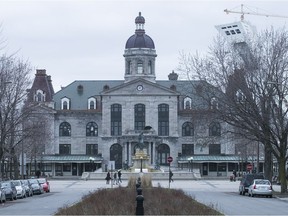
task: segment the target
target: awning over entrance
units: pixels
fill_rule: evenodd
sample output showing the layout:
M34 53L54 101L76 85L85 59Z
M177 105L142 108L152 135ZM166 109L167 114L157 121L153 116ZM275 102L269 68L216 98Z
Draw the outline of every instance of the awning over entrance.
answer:
M194 155L192 156L185 156L177 157L178 164L179 163L186 163L190 162L197 163L209 162L213 163L225 162L229 162L233 163L245 161L251 162L252 161L256 161L256 157L255 156L253 157L251 156L244 158L240 156L240 157L236 155ZM264 159L265 158L261 157L258 159L262 162Z
M99 156L80 155L79 155L43 155L43 156L39 161L41 160L44 163L89 163L93 161L95 163L102 163L103 159L103 157Z

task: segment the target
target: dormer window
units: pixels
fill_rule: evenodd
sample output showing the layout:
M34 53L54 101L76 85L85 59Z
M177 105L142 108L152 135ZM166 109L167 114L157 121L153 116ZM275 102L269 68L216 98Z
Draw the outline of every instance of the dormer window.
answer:
M88 109L93 110L91 109L96 109L96 99L93 97L92 97L88 99Z
M66 98L62 98L61 101L61 109L64 110L70 110L70 99L65 97Z
M46 100L45 96L47 95L42 90L38 89L35 94L34 97L34 101L38 102L42 102Z
M83 94L83 89L84 89L82 85L78 85L77 88L78 95L79 94Z
M192 107L192 99L190 97L186 97L185 99L184 97L184 109L191 109Z

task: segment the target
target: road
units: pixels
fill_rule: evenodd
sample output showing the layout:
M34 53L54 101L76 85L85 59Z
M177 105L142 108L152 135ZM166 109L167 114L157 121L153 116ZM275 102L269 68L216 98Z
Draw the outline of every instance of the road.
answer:
M288 201L283 201L276 198L267 198L257 197L253 198L246 196L240 196L238 193L238 188L239 182L230 182L226 180L206 180L190 181L178 180L170 183L170 188L181 189L198 201L214 208L226 215L287 215ZM105 181L95 180L88 181L78 180L50 180L51 192L46 194L38 195L24 199L19 199L15 201L7 201L4 205L0 206L0 215L54 215L58 209L64 206L68 206L80 200L86 194L101 188L111 188L111 185L105 184ZM158 180L153 182L153 186L169 187L168 181ZM122 185L127 186L127 181L124 180ZM143 191L144 199L145 197L145 191Z

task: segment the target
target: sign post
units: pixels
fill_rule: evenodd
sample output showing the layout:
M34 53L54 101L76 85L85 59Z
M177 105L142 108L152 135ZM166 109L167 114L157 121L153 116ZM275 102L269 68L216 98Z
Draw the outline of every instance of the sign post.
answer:
M169 171L168 175L169 187L170 189L170 179L171 181L170 176L170 165L173 160L173 157L169 156L167 159L167 160L169 164Z

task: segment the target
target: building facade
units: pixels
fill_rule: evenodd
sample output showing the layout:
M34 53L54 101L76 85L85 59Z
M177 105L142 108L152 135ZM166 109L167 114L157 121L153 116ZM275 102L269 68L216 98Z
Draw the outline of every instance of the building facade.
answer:
M154 43L151 37L147 35L144 28L145 20L140 12L135 20L136 28L135 33L127 40L124 51L125 71L123 80L83 80L75 81L54 94L51 77L47 75L45 70L37 70L34 82L29 92L28 103L39 103L38 109L42 116L48 116L46 123L50 133L50 138L42 142L43 148L42 154L35 157L35 165L30 161L30 171L40 169L47 174L54 176L60 175L69 176L80 176L84 172L100 169L104 171L111 168L116 169L125 169L133 166L133 158L139 145L140 134L149 158L148 165L152 168L168 165L167 158L171 155L174 160L170 165L176 169L198 170L201 175L217 176L230 174L234 170L244 169L249 158L244 159L235 153L236 141L225 132L229 126L216 118L210 110L217 109L217 101L213 98L208 102L197 96L197 91L203 91L203 82L178 80L178 75L173 71L169 74L167 80L157 80L155 68L157 55Z

